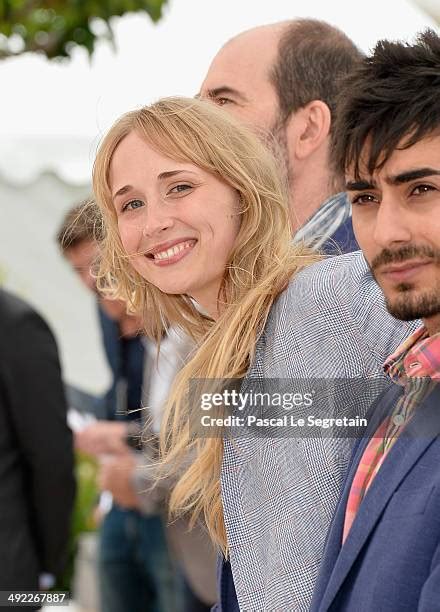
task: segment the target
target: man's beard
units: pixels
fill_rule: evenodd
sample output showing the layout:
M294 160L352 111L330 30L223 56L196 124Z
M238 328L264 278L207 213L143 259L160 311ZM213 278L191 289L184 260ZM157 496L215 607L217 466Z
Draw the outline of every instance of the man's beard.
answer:
M403 283L396 288L403 293L393 300L386 298L386 305L387 309L392 316L400 320L409 321L417 319L426 319L440 314L440 284L439 282L436 290L428 291L415 296L408 295L408 292L412 289L411 285Z
M426 290L415 290L414 283L401 283L396 286L399 295L394 298L385 297L386 305L387 309L391 315L398 319L407 321L412 320L429 318L440 314L440 275L434 287L427 288ZM375 270L384 265L396 263L401 263L419 257L432 259L434 264L440 267L440 251L431 248L427 246L408 245L397 250L384 249L372 262L370 267L373 274L376 278Z
M292 180L292 172L290 166L290 159L289 155L286 131L286 122L281 116L277 116L264 140L266 145L272 153L279 164L279 168L281 172L282 178L288 190L289 194L291 190Z

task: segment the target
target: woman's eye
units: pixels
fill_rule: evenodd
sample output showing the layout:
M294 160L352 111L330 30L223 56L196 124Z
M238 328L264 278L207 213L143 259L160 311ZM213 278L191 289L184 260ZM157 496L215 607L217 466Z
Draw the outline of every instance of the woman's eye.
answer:
M214 99L215 103L219 106L224 106L233 102L228 98L224 97L218 97Z
M360 194L352 198L352 204L357 204L359 205L366 204L378 201L376 196L372 195L374 194L364 193L366 194Z
M192 189L192 186L188 184L178 184L169 190L170 195L171 194L180 194Z
M133 210L138 209L136 208L140 208L145 204L140 200L136 199L128 202L122 207L122 211Z

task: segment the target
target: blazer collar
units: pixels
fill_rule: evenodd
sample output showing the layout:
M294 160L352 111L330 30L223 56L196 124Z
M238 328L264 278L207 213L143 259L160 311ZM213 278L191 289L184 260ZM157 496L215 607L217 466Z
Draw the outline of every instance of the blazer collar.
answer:
M440 433L440 384L422 404L407 427L406 432L396 441L370 487L346 540L338 555L323 598L319 610L325 610L329 608L368 538L375 527L386 505L409 471ZM370 438L364 438L359 445L348 473L341 499L329 539L339 538L341 543L346 505L350 489L357 467ZM399 394L398 390L392 389L384 394L383 400L378 405L378 410L374 413L383 416L385 409L389 411Z

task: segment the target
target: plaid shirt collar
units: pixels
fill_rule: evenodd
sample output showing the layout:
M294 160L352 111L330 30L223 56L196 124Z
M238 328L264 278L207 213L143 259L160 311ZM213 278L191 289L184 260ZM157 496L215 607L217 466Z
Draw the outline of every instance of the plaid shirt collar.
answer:
M431 380L440 381L440 332L431 337L428 334L427 329L423 326L402 343L393 354L388 357L384 365L384 371L396 384L405 385L409 378L430 378Z

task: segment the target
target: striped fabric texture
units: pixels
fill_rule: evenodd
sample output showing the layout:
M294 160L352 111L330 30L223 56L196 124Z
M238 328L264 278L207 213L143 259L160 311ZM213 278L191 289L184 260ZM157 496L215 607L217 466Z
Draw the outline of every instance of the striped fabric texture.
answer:
M302 241L307 245L318 250L324 244L329 237L333 235L336 231L351 215L351 205L348 199L346 192L340 192L327 199L313 215L296 233L294 237L294 242L298 242Z

